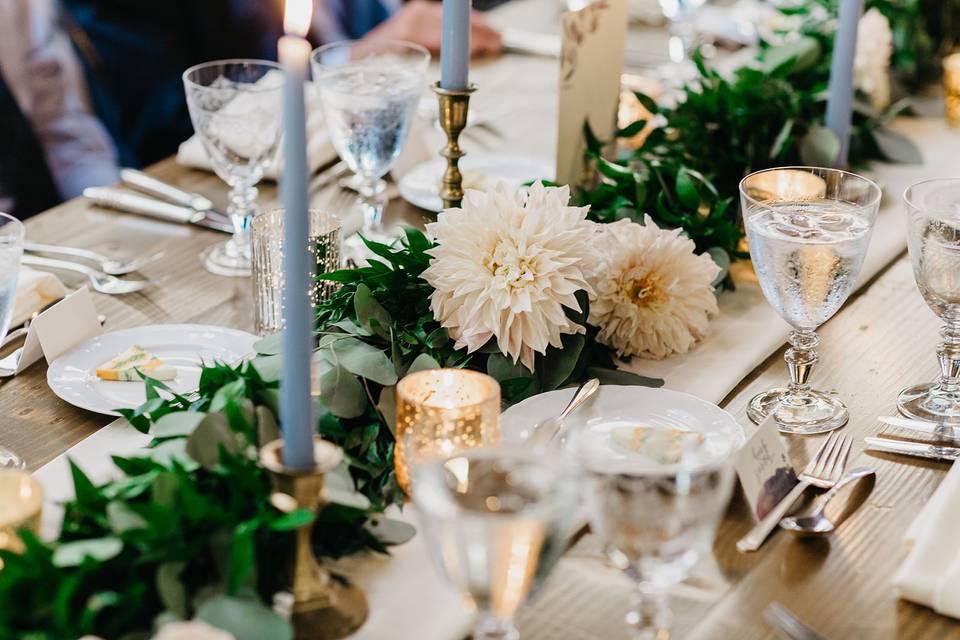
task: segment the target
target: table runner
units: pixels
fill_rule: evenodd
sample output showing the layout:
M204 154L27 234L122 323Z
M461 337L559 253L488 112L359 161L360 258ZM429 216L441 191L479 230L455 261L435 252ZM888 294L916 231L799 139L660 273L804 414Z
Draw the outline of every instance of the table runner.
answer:
M442 584L429 560L421 535L393 551L390 557L356 556L337 563L338 569L349 575L366 590L372 608L369 621L354 637L374 639L388 637L446 640L463 637L469 629L470 616L459 597ZM687 391L718 403L750 372L783 344L789 329L764 300L757 284L741 272L737 291L723 293L720 302L721 315L713 322L713 335L687 355L658 362L644 361L631 365L636 371L664 377L669 388ZM893 129L910 137L923 151L925 162L922 166L877 165L870 173L884 185L885 196L858 287L904 251L905 239L901 194L908 183L937 175L941 168L957 164L951 154L960 148L960 133L938 118L900 118ZM536 604L521 615L520 624L531 631L529 637L559 639L561 628L568 638L588 637L575 630L596 628L584 625L586 612L573 609L570 603L590 599L593 607L588 618L600 621L623 617L607 615L614 608L623 613L630 586L605 572L602 562L575 554L563 558ZM76 462L97 482L116 474L109 456L128 454L148 444L149 438L117 420L95 433L36 472L47 493L42 532L48 537L57 534L61 511L55 504L73 497L67 455ZM705 590L684 585L677 594L681 602L676 606L681 627L685 613L696 619L725 589L722 582L714 582ZM408 509L400 516L416 525L414 510ZM829 358L830 344L822 344L822 351Z

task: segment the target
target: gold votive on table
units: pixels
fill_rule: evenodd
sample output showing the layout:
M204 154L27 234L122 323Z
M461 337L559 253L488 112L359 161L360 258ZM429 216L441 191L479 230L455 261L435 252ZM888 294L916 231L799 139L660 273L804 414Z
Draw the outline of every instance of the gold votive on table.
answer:
M497 444L500 440L500 388L496 380L479 372L461 369L433 369L413 373L401 379L396 388L396 436L395 463L399 485L409 496L412 468L435 459L448 457L461 450Z
M39 530L43 499L42 487L27 472L18 470L0 470L0 549L21 551L23 547L18 532L22 530L29 530L36 534Z
M960 126L960 51L945 57L943 61L944 75L944 84L946 107L946 116L949 123L955 126Z

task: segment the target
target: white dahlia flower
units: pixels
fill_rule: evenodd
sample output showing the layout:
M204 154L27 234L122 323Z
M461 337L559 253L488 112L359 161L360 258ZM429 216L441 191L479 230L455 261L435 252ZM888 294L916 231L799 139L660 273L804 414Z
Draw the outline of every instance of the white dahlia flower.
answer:
M597 299L590 304L589 323L599 328L598 341L614 349L620 357L638 356L661 359L675 353L685 353L700 339L708 334L710 317L718 312L718 306L711 284L719 272L719 268L709 255L694 254L695 243L678 230L659 229L650 217L646 216L644 225L622 220L604 226L602 248L604 262L595 282Z
M433 258L422 276L435 290L431 295L431 307L434 316L456 341L456 346L473 352L494 338L501 353L533 370L535 353L544 353L548 346L560 347L562 334L584 333L586 328L567 319L565 308L581 310L574 294L580 290L594 294L589 282L599 261L595 246L598 226L586 220L587 208L568 206L569 191L568 187L548 188L538 183L528 189L513 190L500 183L487 192L467 191L462 207L445 210L426 229L439 245L428 252Z
M854 87L866 95L873 106L877 109L884 109L890 103L890 68L893 49L893 37L888 19L875 8L871 8L861 17L858 27L858 34L854 62Z

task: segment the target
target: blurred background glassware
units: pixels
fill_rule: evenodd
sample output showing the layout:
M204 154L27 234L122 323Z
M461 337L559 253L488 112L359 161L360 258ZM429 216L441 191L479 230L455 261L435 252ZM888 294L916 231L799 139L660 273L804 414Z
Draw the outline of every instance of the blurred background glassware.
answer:
M852 291L864 260L881 198L880 187L867 178L841 170L809 167L789 167L764 170L749 175L740 182L741 206L753 265L766 300L792 328L785 357L790 375L790 385L759 394L751 400L747 414L757 424L773 412L781 431L802 434L822 433L842 426L849 420L845 404L832 395L811 389L807 381L818 358L815 349L820 340L814 331L840 308Z
M500 443L500 385L492 378L482 373L464 369L431 369L408 374L396 385L396 431L395 466L399 485L409 497L413 469L417 466L472 448L486 447Z
M530 449L496 447L466 451L451 458L436 460L415 470L413 496L428 547L442 575L476 606L478 615L472 638L476 640L510 640L520 637L512 620L517 611L540 586L566 547L575 526L578 489L575 469L559 455L546 456Z
M18 219L0 212L0 342L6 336L15 306L18 276L22 257L25 233L24 225ZM9 449L0 446L0 469L12 468L17 469L25 468L25 460Z
M39 533L43 501L43 490L39 483L26 471L0 467L0 550L21 551L23 547L18 531L27 530L35 534ZM0 560L0 571L3 565Z
M677 65L690 62L690 58L699 43L695 25L697 12L708 0L658 0L664 16L669 23L670 37L668 43L668 54L671 62Z
M215 274L227 276L249 276L251 272L250 225L256 212L257 184L276 154L282 134L281 119L282 92L285 79L280 65L268 61L236 59L209 62L189 68L183 75L187 103L194 128L203 144L216 174L230 187L228 211L235 232L232 239L209 248L200 255L205 268ZM306 141L291 141L291 144L306 144Z
M946 56L943 60L943 79L945 95L946 113L947 120L954 126L960 126L960 51Z
M612 433L599 424L594 427L575 430L570 449L580 463L583 475L581 485L591 530L602 542L612 563L624 572L636 585L633 604L625 619L632 638L639 640L656 640L669 637L671 618L667 592L670 587L684 580L702 555L709 551L718 523L728 504L733 485L734 473L730 458L742 440L729 437L726 448L684 450L684 454L667 462L639 450L633 451L611 439Z
M252 223L252 249L254 316L255 333L262 336L278 332L284 327L282 299L284 288L283 263L284 209L276 209L257 216ZM308 247L315 257L314 271L317 275L340 269L341 220L337 215L311 208L308 212L310 233L307 239ZM329 298L338 287L337 283L315 280L311 285L309 293L311 304L315 306Z
M960 425L960 311L960 179L931 179L909 186L904 194L907 222L907 240L915 277L920 293L930 308L943 321L942 338L937 354L941 372L936 382L916 385L903 390L898 397L898 409L909 417L944 425Z
M386 201L386 184L381 178L390 171L405 144L425 83L425 73L430 57L427 50L413 43L383 40L379 41L349 41L329 44L318 48L312 55L313 78L317 87L331 141L339 156L360 179L359 192L364 211L364 224L360 232L366 239L390 244L398 234L383 226L382 217ZM355 259L367 257L369 253L360 238L356 235L344 240L344 251L347 257Z

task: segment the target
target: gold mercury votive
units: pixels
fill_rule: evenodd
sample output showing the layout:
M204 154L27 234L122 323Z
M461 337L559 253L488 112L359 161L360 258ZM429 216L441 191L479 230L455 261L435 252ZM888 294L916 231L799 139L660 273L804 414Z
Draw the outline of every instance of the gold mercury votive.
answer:
M413 468L439 458L445 458L465 449L494 445L500 442L500 388L496 380L479 372L461 369L433 369L413 373L403 378L396 386L396 430L395 467L400 488L409 496Z
M960 126L960 51L947 56L943 60L944 75L943 78L945 94L946 112L946 116L949 123L955 126Z
M27 529L35 534L39 532L43 500L42 487L25 471L0 469L0 549L18 552L24 548L17 532Z

